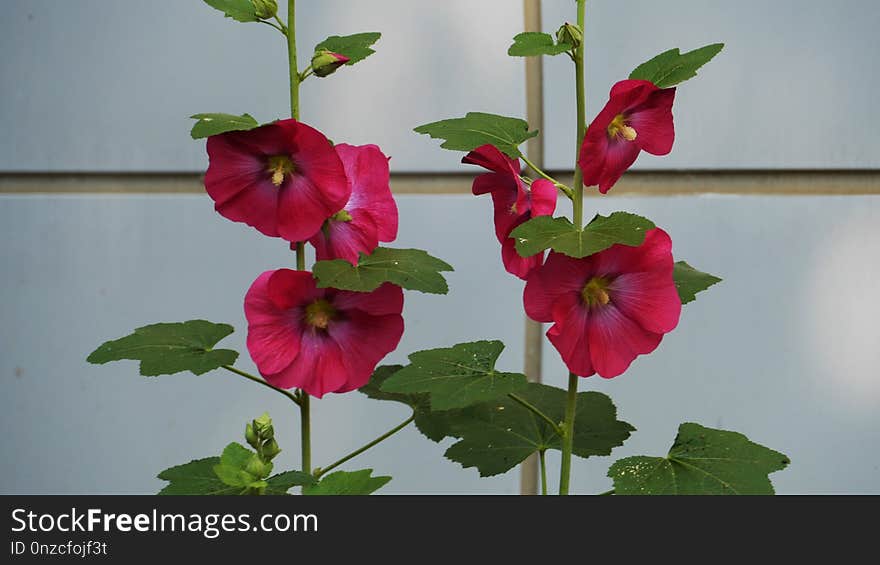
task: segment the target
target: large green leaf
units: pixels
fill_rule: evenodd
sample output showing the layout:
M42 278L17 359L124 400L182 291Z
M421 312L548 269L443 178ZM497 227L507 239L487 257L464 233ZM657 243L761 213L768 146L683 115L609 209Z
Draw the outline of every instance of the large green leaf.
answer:
M524 32L514 36L514 42L508 50L508 55L513 56L535 56L546 55L553 56L570 51L573 45L566 43L556 43L553 37L549 34L537 32Z
M640 65L632 72L629 78L634 79L648 80L660 88L667 88L685 81L696 76L697 70L717 55L724 47L723 42L706 46L683 54L676 48L668 50Z
M424 435L433 441L438 442L451 435L450 418L455 411L440 411L432 412L430 405L430 395L426 393L395 393L383 391L381 388L385 381L404 366L401 365L379 366L374 372L368 384L360 388L359 391L372 399L398 402L409 406L414 411L414 422L418 430Z
M482 476L490 476L506 472L535 452L552 449L561 450L562 440L554 427L512 397L505 398L466 409L451 423L452 435L461 439L446 451L446 457L466 467L476 467ZM623 421L617 419L616 408L606 395L596 392L582 392L577 395L573 453L581 457L610 454L613 448L622 445L635 428ZM564 411L567 395L565 390L537 383L529 383L526 388L513 394L537 409L555 423L564 420Z
M205 3L214 8L225 13L226 16L240 22L255 22L259 21L255 7L251 0L204 0Z
M469 112L465 117L444 120L419 126L414 129L417 133L430 135L432 138L445 140L440 147L451 150L470 151L486 144L491 144L514 159L522 156L518 146L528 139L539 135L537 130L529 131L527 122L521 119L479 112Z
M286 494L289 489L295 486L299 486L312 485L318 481L310 474L300 471L286 471L272 476L266 479L267 486L265 492L266 495L281 495Z
M369 255L361 253L357 267L342 259L319 261L312 268L319 288L332 288L365 292L373 291L385 282L390 282L406 289L438 294L447 294L448 286L441 272L454 270L449 264L418 249L396 249L379 247Z
M500 341L479 341L459 344L449 348L434 349L416 352L409 355L410 364L392 375L381 386L382 391L388 393L429 393L431 410L451 410L490 400L521 389L528 383L523 374L498 372L494 366L504 346Z
M253 129L259 126L259 123L250 115L246 113L239 116L230 114L220 113L200 113L190 117L197 120L191 130L191 138L198 139L217 135L231 131L244 131Z
M638 246L644 242L646 232L655 227L653 222L643 217L625 212L614 212L608 217L597 215L583 230L579 230L565 217L538 216L525 222L513 230L509 236L515 238L516 251L523 257L529 257L550 248L556 251L575 258L581 258L604 250L615 244Z
M231 325L217 324L203 320L191 320L186 322L176 323L160 323L138 328L131 334L122 338L104 343L88 356L87 361L96 364L102 364L112 361L127 359L140 361L140 374L146 376L172 374L183 371L190 371L197 375L234 363L238 355L235 351L223 349L214 350L212 346L234 331Z
M390 476L371 476L373 469L366 469L352 472L338 471L325 476L316 484L304 486L303 495L367 495L371 494L392 480Z
M366 32L345 36L331 36L315 46L315 51L325 50L342 55L350 59L345 65L352 65L366 58L376 52L369 47L381 38L381 33L377 32Z
M705 290L723 280L710 274L702 272L694 268L684 261L675 262L673 274L675 285L681 300L682 304L686 304L696 299L696 294Z
M614 480L615 494L774 494L774 489L767 475L785 468L791 462L787 456L753 442L740 433L709 428L693 423L685 423L680 426L674 443L666 458L641 456L624 458L613 464L607 474Z
M231 495L238 494L242 491L242 487L235 487L225 484L212 469L221 462L219 457L210 457L191 461L185 464L169 468L159 473L158 478L170 482L157 494L162 495Z

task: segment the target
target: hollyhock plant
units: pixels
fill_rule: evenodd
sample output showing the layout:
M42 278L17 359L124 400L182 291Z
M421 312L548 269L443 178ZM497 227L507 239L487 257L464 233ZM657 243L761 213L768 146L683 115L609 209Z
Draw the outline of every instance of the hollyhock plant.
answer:
M351 191L341 160L325 136L317 130L299 121L287 118L247 131L233 131L209 137L207 143L209 166L205 176L205 188L215 203L215 209L226 218L253 226L266 236L281 237L292 242L305 241L314 235L326 220L345 205Z
M675 95L675 88L660 89L647 80L624 80L615 84L611 90L609 100L603 109L589 125L580 148L578 163L583 172L583 182L585 186L597 185L601 193L606 194L635 161L642 150L655 155L666 155L671 151L674 140L674 129L672 107Z
M670 239L665 231L656 228L647 232L644 243L639 248L617 244L602 252L578 260L552 251L543 266L533 272L527 282L524 293L524 303L527 314L536 321L554 323L546 334L572 373L585 377L597 373L606 379L621 375L637 356L652 352L659 344L664 334L673 330L677 325L681 309L681 302L673 280L673 262Z
M248 324L247 346L252 358L267 382L279 388L299 388L318 398L329 392L345 392L359 388L367 383L377 363L398 345L405 327L402 316L403 296L400 288L387 282L372 292L356 292L317 288L314 278L310 272L280 269L265 272L256 279L245 296L244 308Z
M340 258L356 265L361 252L369 254L382 242L390 242L396 238L398 226L398 210L391 192L388 159L376 145L354 146L340 143L336 148L351 186L351 196L343 209L331 216L309 241L315 247L317 260L326 260Z
M518 160L510 158L492 145L484 145L467 154L462 160L463 163L477 165L492 171L477 176L473 182L472 191L474 195L491 194L493 200L496 237L502 245L502 260L506 270L524 280L532 270L543 262L544 253L525 258L516 252L513 238L508 237L512 230L532 217L552 214L556 208L557 190L553 183L543 179L534 180L530 188L526 186L520 175L520 165Z

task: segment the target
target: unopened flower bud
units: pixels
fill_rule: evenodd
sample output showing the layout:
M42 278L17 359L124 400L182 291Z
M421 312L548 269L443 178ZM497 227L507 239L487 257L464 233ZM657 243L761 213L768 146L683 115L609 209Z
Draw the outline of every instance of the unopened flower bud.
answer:
M270 439L260 450L262 457L265 461L270 461L281 452L281 450L277 443L275 439Z
M254 429L253 423L247 423L246 427L245 436L248 444L256 449L260 444L260 440L257 434Z
M559 28L556 35L557 41L559 43L563 43L571 45L575 49L579 47L583 40L583 31L576 25L567 22Z
M313 56L311 63L312 69L315 75L319 77L325 77L336 71L339 67L348 63L350 59L343 55L326 50L318 50Z
M275 17L278 8L276 0L251 0L254 7L256 16L261 19L267 20Z
M262 479L268 476L272 470L272 463L262 461L259 457L252 457L244 469L246 473L258 479Z

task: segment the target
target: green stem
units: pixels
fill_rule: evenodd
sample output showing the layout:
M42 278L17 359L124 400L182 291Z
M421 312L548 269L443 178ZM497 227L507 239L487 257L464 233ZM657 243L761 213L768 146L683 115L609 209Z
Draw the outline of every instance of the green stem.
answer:
M547 486L546 461L545 456L545 450L541 450L539 453L540 473L541 479L541 494L546 496L548 491Z
M577 113L577 133L575 157L574 175L573 222L580 229L583 224L583 174L578 162L580 148L585 135L586 123L585 110L584 53L584 45L583 40L575 51L575 73ZM577 0L577 23L582 31L585 25L585 8L586 0Z
M601 496L614 495L615 493L615 489L610 489L610 490L597 494L597 496Z
M240 370L230 365L224 365L222 368L266 387L285 396L298 405L300 404L299 399L292 393L286 390L275 387L266 381L260 378Z
M333 469L343 464L351 459L375 446L404 428L414 421L415 413L398 425L382 435L358 449L341 458L328 466L315 470L314 477L318 478Z
M559 189L571 199L573 198L573 193L572 189L553 178L534 164L523 154L522 159L526 164L530 168L537 174L543 178L553 183L555 187Z
M554 431L555 431L562 436L562 429L557 422L555 422L548 416L539 409L521 397L513 393L508 393L508 397L515 401L542 419L550 425Z
M290 97L291 115L293 119L298 120L300 115L299 108L299 91L300 77L297 66L296 34L295 23L295 0L288 0L288 22L287 26L288 56L290 84Z
M573 373L570 373L569 378L563 435L561 467L559 493L561 495L567 495L569 491L571 468L571 460L573 444L577 399L577 390L579 377Z
M301 449L302 471L306 473L311 473L310 425L310 397L307 393L303 392L300 397L301 434Z
M286 31L281 27L270 21L264 20L259 20L261 24L262 23L274 28L283 34L286 35Z
M577 132L574 173L573 222L579 229L583 227L583 175L578 163L580 148L584 137L586 125L585 110L584 55L584 45L583 40L575 51L575 73L577 116ZM573 445L574 425L576 413L578 378L573 372L569 376L568 390L562 438L563 438L559 491L559 495L567 495L569 491L571 468L571 458ZM581 30L585 29L585 12L586 0L577 0L577 24Z
M300 119L299 98L300 75L297 64L295 7L295 0L288 0L288 20L286 28L287 33L290 92L290 99L291 117L296 120ZM299 399L301 422L301 446L302 472L311 473L310 408L310 396L306 393L301 391ZM303 242L296 242L296 260L297 270L305 271L305 254Z

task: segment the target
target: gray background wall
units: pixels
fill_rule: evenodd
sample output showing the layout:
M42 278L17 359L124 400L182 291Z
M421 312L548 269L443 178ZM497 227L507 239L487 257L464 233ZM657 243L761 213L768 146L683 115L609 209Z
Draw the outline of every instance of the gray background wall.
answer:
M97 344L145 323L202 317L235 325L228 345L245 351L241 297L257 273L293 262L282 243L219 218L205 195L0 195L0 375L6 388L1 400L3 492L153 492L161 486L154 473L194 456L211 455L240 435L243 422L268 409L278 423L282 467L298 465L298 423L289 402L227 373L142 379L133 364L88 366L83 359ZM880 456L871 448L880 438L876 280L880 280L880 196L701 196L588 199L587 211L624 209L647 215L672 233L677 256L724 277L725 282L686 307L681 325L652 356L639 359L627 374L614 380L586 379L580 388L606 391L639 432L611 457L577 462L574 486L581 493L608 489L605 469L618 456L664 453L681 420L739 430L792 456L793 465L773 478L780 492L880 492ZM12 1L7 2L0 26L0 127L0 171L200 171L206 163L202 144L189 140L186 116L199 111L250 112L265 121L286 113L286 70L281 40L263 26L234 24L197 2ZM721 39L729 47L698 79L681 87L676 107L677 147L668 160L640 159L641 168L878 168L878 119L871 103L879 79L873 65L879 9L873 1L743 3L682 1L658 2L590 2L589 115L596 113L612 82L649 56L674 45L690 48ZM409 131L417 124L474 110L523 115L522 62L504 56L510 38L522 28L521 2L513 0L419 4L394 0L359 3L337 1L301 2L301 43L308 48L330 33L382 30L377 55L329 80L304 86L303 115L335 139L379 143L391 156L394 171L461 171L456 155ZM425 248L455 265L449 297L407 294L405 338L388 362L403 361L407 352L473 339L498 338L509 344L500 364L515 371L522 362L521 283L502 272L488 202L467 196L401 196L400 245ZM395 476L385 492L516 492L516 472L486 481L442 458L443 449L409 429L351 464ZM407 417L405 408L337 394L315 403L315 464L325 464ZM570 80L562 58L547 62L547 163L555 167L570 166ZM544 1L547 30L573 15L572 1ZM563 386L565 371L548 347L544 367L548 383ZM245 354L240 366L253 369Z

